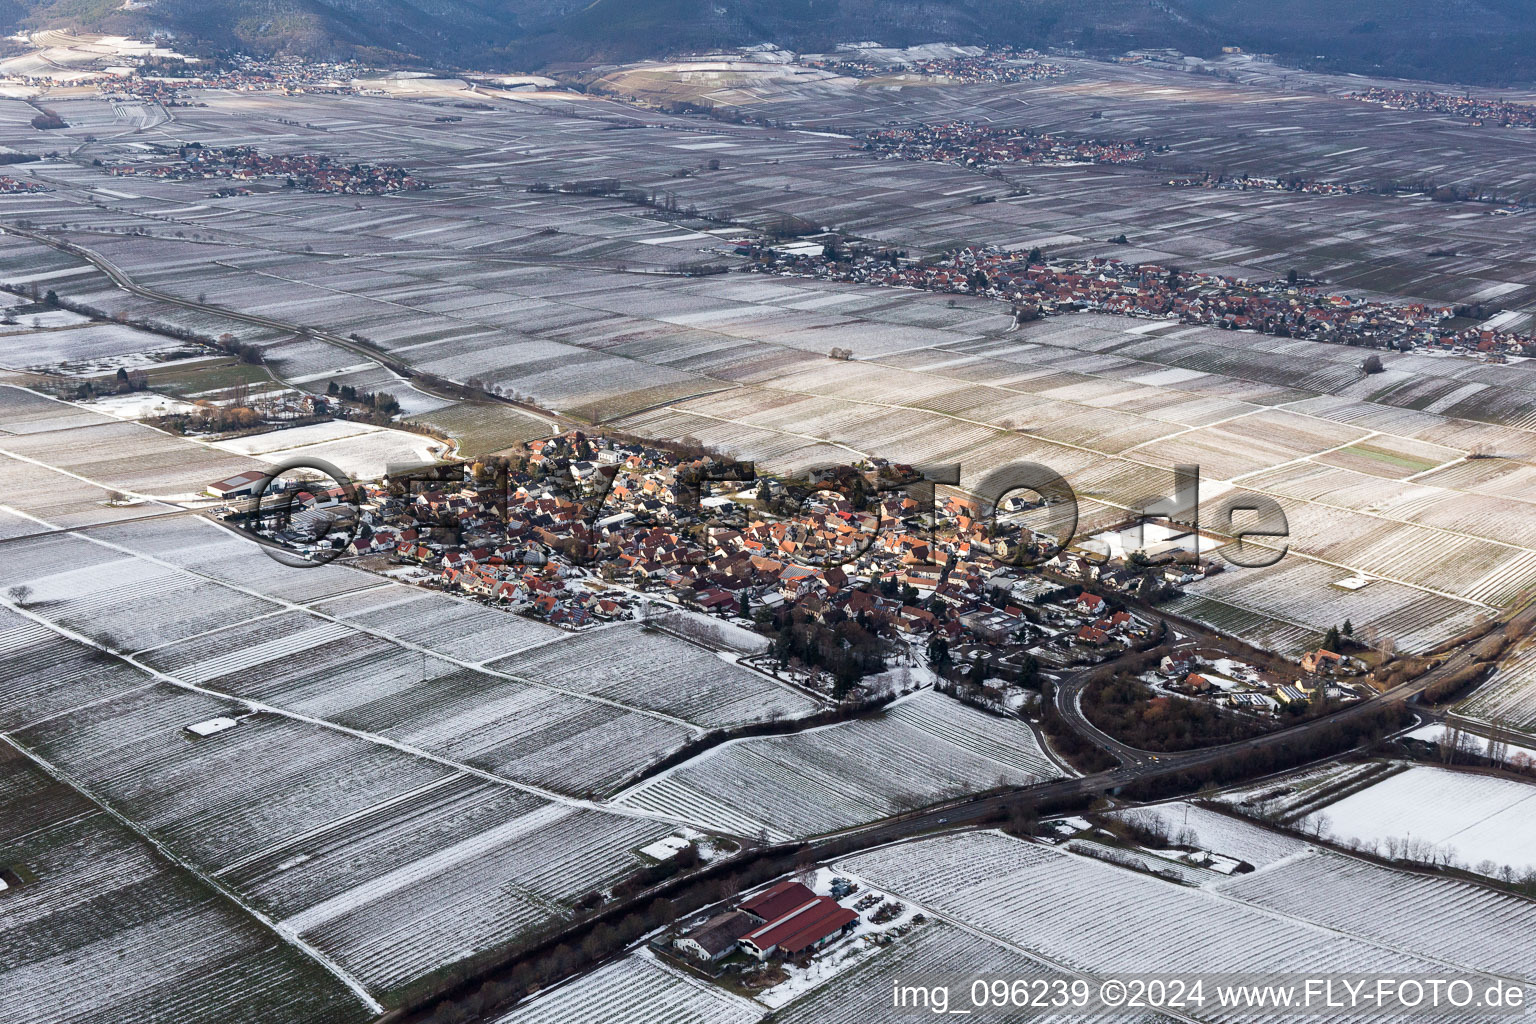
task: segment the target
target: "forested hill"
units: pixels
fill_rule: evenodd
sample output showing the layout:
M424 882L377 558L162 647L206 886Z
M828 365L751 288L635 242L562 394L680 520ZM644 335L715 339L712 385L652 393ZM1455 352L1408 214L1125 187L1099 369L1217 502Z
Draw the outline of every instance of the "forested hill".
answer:
M940 41L1074 47L1105 55L1138 46L1169 47L1209 56L1225 44L1278 55L1288 61L1336 70L1482 84L1536 82L1536 17L1531 0L1148 0L151 0L124 11L121 0L0 0L0 27L9 32L22 28L67 27L141 35L153 29L173 33L182 46L324 56L348 56L436 65L533 69L553 62L626 60L719 46L772 42L800 50L819 50L843 41L874 40L890 45Z

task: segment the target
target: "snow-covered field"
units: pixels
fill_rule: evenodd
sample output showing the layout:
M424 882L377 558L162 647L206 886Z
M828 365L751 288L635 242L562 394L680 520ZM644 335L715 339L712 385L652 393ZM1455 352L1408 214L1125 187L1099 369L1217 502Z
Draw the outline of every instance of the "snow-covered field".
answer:
M1221 885L1222 896L1288 915L1301 917L1327 928L1352 933L1389 946L1442 957L1473 969L1528 980L1536 979L1536 947L1529 939L1536 931L1536 903L1460 880L1425 877L1317 849L1252 875L1236 877Z
M107 527L84 536L56 534L12 542L0 570L0 593L20 584L33 589L25 611L0 614L0 718L11 736L160 840L178 858L221 881L379 997L464 958L570 916L577 901L645 865L635 851L677 830L674 824L607 812L570 797L615 787L695 733L684 724L544 684L507 679L303 607L340 605L364 618L390 609L402 588L346 567L293 570L266 558L248 542L199 519ZM454 639L484 654L519 649L556 631L501 615ZM141 670L48 629L49 622L137 660ZM192 737L186 727L223 716L238 724L216 735Z
M330 463L354 479L376 479L390 472L416 468L436 462L446 453L446 446L430 437L410 432L341 420L334 420L305 426L272 431L214 443L213 447L235 454L249 455L269 464L279 465L293 459L314 458Z
M941 1017L930 1009L905 1009L897 1013L892 1010L894 984L945 982L951 986L950 1007L957 1012L968 1006L968 979L976 977L1047 981L1067 975L990 937L974 933L932 918L911 934L783 1010L775 1019L786 1024L862 1024ZM1157 1019L1124 1013L1044 1013L1028 1018L1051 1024L1077 1024L1113 1020L1128 1024Z
M543 994L499 1018L494 1024L685 1024L750 1024L766 1014L766 1008L664 964L648 953L641 950Z
M0 386L0 435L6 435L0 449L21 461L30 460L101 488L157 497L200 496L208 484L250 468L250 461L140 424L125 422L81 406L56 401L13 386Z
M0 349L6 366L57 370L61 368L73 375L91 375L110 372L118 367L132 368L156 365L155 355L183 354L198 350L180 341L117 324L105 323L90 324L68 311L20 316L20 324L29 325L34 316L71 318L66 322L79 325L64 329L44 329L22 332L16 327L0 326ZM41 327L57 326L44 323Z
M708 728L751 722L802 717L819 711L819 703L784 684L736 664L733 656L703 648L664 632L648 630L636 623L624 622L582 633L492 662L490 667L515 677L534 680L682 719Z
M1305 841L1291 835L1270 829L1188 802L1181 801L1128 811L1125 815L1139 818L1152 817L1161 821L1171 836L1177 837L1187 830L1193 834L1191 844L1207 852L1237 859L1260 868L1307 849Z
M1443 745L1451 741L1451 730L1441 723L1432 723L1405 734L1406 738L1414 739L1437 745ZM1460 749L1467 749L1479 756L1489 756L1493 751L1494 743L1489 737L1463 729L1455 741ZM1523 757L1536 764L1536 747L1505 740L1503 744L1503 757L1507 763Z
M1060 774L1039 748L1030 729L1021 721L996 718L927 689L895 702L882 715L785 736L736 741L709 752L627 792L618 801L624 805L658 812L737 834L797 837L832 831L1000 784L1023 784Z
M1497 972L1531 982L1536 972L1527 944L1513 938L1536 928L1536 912L1528 902L1462 882L1450 887L1390 869L1366 869L1346 857L1301 855L1305 865L1290 857L1221 885L1196 890L993 832L943 836L856 855L838 865L853 876L912 900L952 921L1061 966L1091 973L1399 973L1433 976L1432 971ZM1205 1007L1210 1019L1248 1022L1272 1019L1250 1011L1224 1013ZM1361 908L1351 914L1342 900L1314 899L1313 892L1345 894Z
M1508 866L1520 875L1536 869L1536 785L1427 766L1415 766L1311 813L1299 826L1346 844L1356 843L1381 855L1456 864L1489 875Z
M1508 726L1536 737L1536 642L1526 641L1499 666L1493 676L1457 707L1457 712L1469 718Z
M0 1021L4 1024L70 1024L87 1020L163 1024L192 1020L269 1022L273 1024L360 1024L373 1016L363 1001L326 969L238 908L237 904L159 856L148 843L69 788L53 781L8 746L0 746L0 844L9 867L22 873L22 883L3 891L5 950L0 956Z

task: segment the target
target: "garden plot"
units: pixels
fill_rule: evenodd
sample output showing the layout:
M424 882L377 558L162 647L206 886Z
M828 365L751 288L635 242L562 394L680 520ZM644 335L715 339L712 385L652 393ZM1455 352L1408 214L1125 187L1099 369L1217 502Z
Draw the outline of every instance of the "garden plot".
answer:
M1508 726L1536 736L1536 642L1527 641L1516 649L1514 653L1501 662L1492 677L1478 688L1473 695L1457 707L1458 713L1474 719Z
M1221 885L1222 896L1424 956L1444 958L1479 971L1536 983L1536 950L1528 940L1536 931L1536 903L1466 881L1413 874L1332 853L1313 851L1246 876L1237 876Z
M736 665L735 660L660 631L648 630L637 624L623 623L582 633L559 643L544 645L491 663L490 667L518 678L606 698L630 707L657 712L708 727L808 716L820 709L817 702L765 676Z
M1427 862L1452 863L1485 874L1502 873L1506 865L1518 876L1536 869L1536 786L1510 780L1425 766L1414 766L1315 810L1296 825L1304 831L1317 831L1342 844L1355 845L1380 854Z
M1024 785L1059 774L1040 750L1027 724L998 719L926 690L898 702L876 717L779 737L734 741L692 760L623 794L617 803L741 835L766 834L789 838L825 833L999 785Z
M495 1024L609 1024L618 1020L628 1024L751 1024L767 1014L766 1008L699 978L664 965L646 951L639 951L541 994L511 1012L496 1019Z
M1476 965L1447 957L1440 946L1433 960L1358 936L1322 931L1310 923L1225 898L1220 889L1194 890L991 832L958 834L887 848L849 858L841 864L850 874L930 908L956 922L1066 968L1100 974L1122 972L1193 973L1292 972L1428 974L1449 964L1461 970L1476 971ZM1250 1022L1271 1017L1217 1012L1204 1008L1212 1019ZM1443 921L1424 919L1423 929L1447 927ZM1473 962L1485 962L1481 953L1462 951Z
M260 1020L280 1024L360 1024L374 1016L367 1004L322 965L243 912L233 901L166 861L139 837L75 792L49 778L9 746L0 746L0 842L10 867L23 875L23 883L4 893L6 954L0 958L0 1020L8 1024L58 1024L131 1020L139 1024L168 1024L190 1020Z

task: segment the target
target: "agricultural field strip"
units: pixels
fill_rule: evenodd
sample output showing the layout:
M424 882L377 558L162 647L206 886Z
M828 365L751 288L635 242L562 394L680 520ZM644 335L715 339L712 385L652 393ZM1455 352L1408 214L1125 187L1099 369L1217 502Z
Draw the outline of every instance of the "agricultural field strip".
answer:
M900 811L905 797L920 805L1001 783L1019 785L1060 776L1030 727L1017 722L1018 733L1009 736L1004 723L926 687L896 700L876 718L835 723L776 737L747 737L728 741L625 790L613 799L717 831L749 834L762 830L785 839L834 832ZM752 801L742 799L756 780L771 780L771 795Z
M1456 713L1475 720L1503 726L1517 731L1524 739L1536 738L1536 642L1527 642L1499 664L1493 676L1470 697L1457 706Z
M864 889L870 889L896 896L909 905L920 909L922 913L947 924L974 938L1022 957L1056 974L1075 979L1094 980L1097 975L1053 958L1046 954L1023 947L1003 936L969 923L953 911L936 909L932 903L915 899L899 891L900 886L892 886L877 877L861 874L851 861L844 861L838 865L837 874L860 883ZM1198 1024L1197 1019L1165 1008L1163 1013L1175 1020L1183 1021L1187 1024ZM910 843L921 843L925 840L900 841L891 846L865 851L865 855L884 851Z
M1192 433L1213 429L1258 414L1284 410L1290 415L1306 418L1335 429L1348 426L1335 420L1291 407L1311 400L1310 396L1274 405L1260 405L1221 419L1198 425L1186 426L1134 446L1121 453L1109 453L1089 446L1034 433L1024 429L1013 429L1009 431L1045 444L1071 449L1103 459L1129 463L1153 469L1163 469L1160 465L1129 458L1127 453L1158 444ZM1364 431L1362 435L1324 449L1234 476L1228 482L1235 484L1243 478L1314 460L1318 457L1363 443L1375 437L1390 437L1412 443L1418 439L1385 431L1354 428ZM837 401L935 416L995 431L1004 429L997 424L923 406L884 402L838 394ZM757 390L778 392L812 398L828 397L817 392L797 389L769 383L749 385ZM678 407L679 403L670 403L665 408L683 414L718 419L738 425L770 430L774 428L706 414L699 411ZM1486 541L1521 551L1531 550L1510 543L1439 527L1422 527L1451 535ZM1309 503L1393 522L1410 522L1306 498ZM975 386L975 381L924 370L912 370L923 377L935 377L953 382L958 387ZM1037 393L1001 383L988 383L987 387L1025 397L1035 398ZM1189 395L1192 399L1207 397L1200 393L1183 391L1176 386L1158 385L1161 390ZM1464 455L1430 468L1426 473L1437 472L1466 459ZM1117 384L1124 383L1116 379L1086 372L1087 376ZM803 437L825 443L837 443L828 439L799 433ZM1083 404L1066 397L1052 399L1074 405ZM1268 493L1263 488L1241 485L1248 489ZM944 347L962 342L949 342L935 347ZM1096 407L1084 404L1083 409L1093 411ZM1038 343L1049 346L1049 340ZM1117 504L1102 498L1106 504Z
M702 727L660 712L626 705L621 702L486 668L483 664L453 657L449 655L315 609L310 605L322 603L330 598L317 598L308 605L240 586L190 567L177 565L140 551L76 531L64 530L60 532L160 566L176 573L194 576L229 590L280 606L270 615L287 611L312 615L348 630L368 635L383 641L463 668L482 672L510 681L594 703L606 704L619 710L657 718L701 734L705 731ZM246 621L205 631L196 635L204 636L245 625ZM185 637L140 652L159 650L196 637ZM111 651L125 657L131 657L126 651ZM366 590L380 589L388 583Z
M212 873L216 877L241 869L284 848L300 845L313 838L344 827L354 822L387 810L396 805L406 803L436 789L461 780L463 776L449 774L430 781L415 789L402 792L389 799L360 808L350 813L324 822L308 830L284 838L277 843L225 864Z
M157 851L166 860L227 898L253 919L272 931L288 944L299 949L343 983L375 1014L384 1012L384 1007L367 991L359 980L324 953L306 941L293 929L285 927L261 911L234 891L177 854L134 822L74 780L60 772L50 763L6 734L0 732L0 739L33 762L50 777L77 792Z
M235 628L286 614L288 610L280 607L260 615L245 617L241 622L216 626L207 630L171 640L164 643L132 651L130 655L135 658L148 654L158 652L185 642L196 640Z
M1523 975L1473 966L1464 959L1450 959L1424 948L1400 945L1381 932L1374 935L1324 923L1308 917L1228 895L1223 891L1239 883L1228 880L1217 886L1193 890L1130 872L1099 860L1058 848L1037 848L1047 856L1019 872L1040 882L1043 866L1055 857L1068 858L1069 864L1054 877L1073 876L1062 880L1069 888L1081 888L1076 883L1087 882L1083 875L1119 873L1130 888L1143 890L1142 895L1166 894L1184 904L1182 910L1195 916L1193 900L1207 900L1215 906L1227 906L1284 923L1303 932L1321 932L1347 940L1454 971L1472 970L1490 977L1498 976L1530 984L1532 979ZM934 909L934 902L904 890L914 881L910 874L912 863L893 880L877 873L880 868L891 866L880 859L905 846L950 842L945 845L963 845L963 836L981 836L1010 839L999 832L956 833L949 837L905 841L857 854L839 865L837 873L863 881L866 886L897 895L945 921L1070 974L1093 977L1101 968L1077 968L1058 962L1048 954L1018 946L1004 936L956 918L979 908L975 898L986 895L982 890L996 885L1007 876L999 876L981 885L966 885L955 896L953 909ZM1283 858L1252 874L1237 876L1239 881L1261 878L1268 871L1283 871L1300 858L1323 857L1318 854L1304 852ZM1469 885L1475 896L1497 896L1492 891ZM876 872L860 871L860 862L871 862ZM1355 862L1355 858L1339 854L1338 860ZM1122 896L1112 883L1107 883L1108 890ZM937 891L938 902L945 902L945 894ZM957 873L963 869L957 864L950 867ZM1105 964L1111 971L1126 969ZM1183 970L1210 969L1184 966ZM1079 950L1077 956L1087 955L1087 950ZM1168 906L1169 913L1178 913L1174 907ZM973 878L977 866L984 866L971 864ZM1122 897L1130 900L1132 894L1126 893ZM994 906L992 917L1000 910Z
M353 347L337 343L321 335L307 333L309 329L302 325L286 323L267 316L248 313L234 312L233 316L239 320L294 333L332 346L352 357L364 359L366 364L387 375L390 381L428 399L433 397L421 391L376 358L369 356L360 356ZM104 271L117 288L131 290L118 282L152 292L156 298L193 311L202 311L202 305L139 284L134 278L97 251L76 243L78 250L86 255L80 258L87 266ZM296 383L281 376L274 367L267 367L267 371L276 382L300 390ZM7 225L7 231L14 230L13 226ZM244 243L253 248L257 246Z
M1388 945L1421 938L1423 920L1451 923L1461 928L1447 928L1435 939L1439 949L1455 954L1449 958L1477 969L1528 984L1536 980L1536 962L1525 939L1536 924L1536 905L1515 895L1457 879L1429 877L1376 864L1323 849L1314 848L1261 867L1257 872L1231 875L1215 885L1225 894L1246 904L1274 907L1284 913L1286 907L1305 906L1308 921Z
M68 470L0 447L0 455L17 461L48 470L105 491L117 490L129 497L152 501L162 504L175 511L182 511L180 507L153 495L139 493L125 487L117 487L94 480Z
M764 1006L661 963L640 949L580 977L570 979L539 993L534 999L495 1020L494 1024L584 1024L620 1020L628 1024L752 1024L768 1013Z
M197 693L239 703L254 711L266 712L292 720L328 729L405 753L484 780L532 794L551 802L589 810L612 812L639 818L668 820L659 815L572 797L513 779L420 749L414 746L379 734L352 728L324 719L283 708L250 698L233 695L191 683L156 669L123 652L110 649L90 638L20 607L8 598L2 598L0 604L66 638L104 652L116 655L135 668L163 682ZM131 554L117 545L85 538ZM292 605L289 610L303 610L300 606ZM281 599L264 598L282 603ZM697 728L681 722L686 728ZM424 652L440 658L434 652Z
M120 690L112 691L78 704L60 709L36 718L17 722L9 731L0 731L0 735L4 735L8 732L21 732L68 717L97 706L110 703L121 698L156 686L158 681L150 679L139 685Z

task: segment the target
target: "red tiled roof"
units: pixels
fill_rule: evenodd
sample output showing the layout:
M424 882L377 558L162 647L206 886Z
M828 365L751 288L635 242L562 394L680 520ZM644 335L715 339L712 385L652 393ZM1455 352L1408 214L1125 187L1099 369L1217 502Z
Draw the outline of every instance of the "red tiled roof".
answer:
M840 906L836 901L824 896L813 896L809 901L746 935L743 939L765 953L776 948L793 953L808 947L857 917L856 913Z
M767 922L772 922L793 910L815 899L814 892L801 883L787 880L740 904L740 909L750 912Z
M820 917L812 923L808 923L800 930L776 943L778 948L789 956L797 955L843 927L858 920L858 915L855 911L840 906L826 897L821 897L829 904L837 909Z

